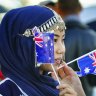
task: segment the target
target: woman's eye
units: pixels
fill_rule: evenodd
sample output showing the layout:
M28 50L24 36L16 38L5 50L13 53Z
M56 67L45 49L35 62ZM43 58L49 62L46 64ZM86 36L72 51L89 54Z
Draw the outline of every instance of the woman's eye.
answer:
M54 39L55 44L57 41L57 39Z
M65 38L63 38L62 41L63 44L65 39Z

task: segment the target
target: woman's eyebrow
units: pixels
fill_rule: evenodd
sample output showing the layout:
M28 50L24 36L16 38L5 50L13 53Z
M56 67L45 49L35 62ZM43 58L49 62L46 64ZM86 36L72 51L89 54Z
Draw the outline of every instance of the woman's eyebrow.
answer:
M61 37L59 35L55 34L54 35L54 36L59 37Z
M60 37L59 35L55 34L54 35L54 36L59 37ZM64 35L62 37L65 37L65 33Z

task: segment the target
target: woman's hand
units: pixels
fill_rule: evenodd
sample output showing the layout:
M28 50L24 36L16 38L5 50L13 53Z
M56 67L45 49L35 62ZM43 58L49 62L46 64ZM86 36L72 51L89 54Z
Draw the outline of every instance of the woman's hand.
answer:
M65 83L70 85L70 87L71 85L73 89L77 92L78 96L85 96L84 89L83 91L82 85L79 79L79 78L75 72L76 71L72 71L74 70L66 65L63 65L65 66L59 69L58 70L59 77L61 78L61 83Z
M73 88L73 91L74 89L76 93L77 91L77 95L80 96L86 96L82 87L82 85L79 79L79 78L72 68L68 67L64 62L63 67L58 68L57 73L61 84L66 84L71 85L69 86ZM56 79L55 75L53 74L55 73L52 73L52 77L55 79ZM72 94L72 96L73 96L73 95Z
M70 85L66 84L61 84L56 87L56 88L60 90L59 96L77 96L77 93L75 91Z

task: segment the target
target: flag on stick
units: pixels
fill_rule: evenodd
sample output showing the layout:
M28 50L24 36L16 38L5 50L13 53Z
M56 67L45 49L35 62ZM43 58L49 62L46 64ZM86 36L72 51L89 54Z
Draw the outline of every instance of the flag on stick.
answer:
M34 27L32 30L33 33L36 46L36 51L37 63L44 64L50 63L53 64L54 62L54 33L52 32L43 32L45 33L41 32L40 31L37 27Z
M73 60L67 63L67 65L68 65L76 61L77 61L78 66L80 70L81 71L77 71L78 76L81 77L89 74L93 74L96 75L96 49L88 53ZM64 66L59 67L61 68Z

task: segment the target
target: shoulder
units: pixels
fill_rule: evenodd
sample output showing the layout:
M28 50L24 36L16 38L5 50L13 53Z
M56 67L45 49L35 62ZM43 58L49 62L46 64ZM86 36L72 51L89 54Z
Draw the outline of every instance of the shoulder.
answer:
M91 29L86 27L87 28L82 29L84 28L76 28L72 27L74 28L67 28L66 31L66 37L67 39L71 37L71 38L76 40L77 38L77 40L81 38L81 37L85 39L85 38L89 38L93 40L96 40L96 32L95 31Z
M73 35L71 34L80 35L85 35L83 34L87 35L86 34L90 36L93 36L91 35L96 34L96 32L94 30L90 29L90 27L85 24L81 23L82 22L76 21L71 20L66 22L65 23L67 28L66 32L67 30L66 34L69 34Z
M3 89L5 89L6 87L6 89L15 84L8 78L5 79L0 82L0 90Z
M3 80L0 82L0 96L20 96L20 94L23 94L22 88L21 90L20 88L17 84L16 86L16 83L9 78L7 78ZM26 94L26 96L27 96L27 95Z

